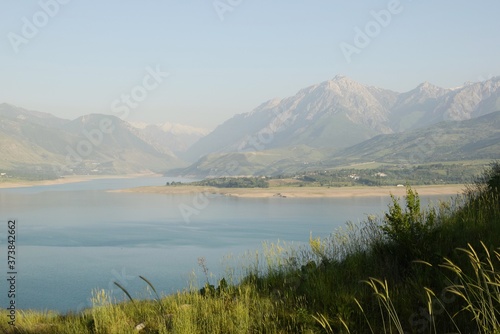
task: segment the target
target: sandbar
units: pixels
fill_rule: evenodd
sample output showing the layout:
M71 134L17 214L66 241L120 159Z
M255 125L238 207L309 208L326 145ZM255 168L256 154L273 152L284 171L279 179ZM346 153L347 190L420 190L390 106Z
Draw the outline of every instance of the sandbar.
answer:
M393 195L401 197L406 194L406 188L394 186L371 187L367 186L363 187L282 187L256 188L224 188L208 187L189 185L177 185L173 186L153 186L116 190L114 192L138 193L161 194L188 194L205 193L244 198L270 198L274 197L281 198L330 198L353 197L376 197ZM419 195L427 196L432 195L457 195L462 193L465 189L465 185L461 184L450 184L448 185L430 185L412 186L412 189L416 190Z

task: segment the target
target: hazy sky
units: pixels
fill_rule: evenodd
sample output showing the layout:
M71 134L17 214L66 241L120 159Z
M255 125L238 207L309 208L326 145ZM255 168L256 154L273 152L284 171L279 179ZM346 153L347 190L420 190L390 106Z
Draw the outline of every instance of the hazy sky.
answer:
M180 0L176 1L104 0L56 0L24 1L0 0L0 101L31 109L48 112L70 120L86 113L118 114L127 120L153 122L168 121L213 128L235 114L249 111L268 99L293 95L301 88L333 78L337 74L346 75L360 82L402 92L408 91L425 80L444 87L460 86L466 81L479 81L500 74L500 0L469 1L393 0L389 1L279 0ZM150 75L153 71L170 72L169 76L162 74Z

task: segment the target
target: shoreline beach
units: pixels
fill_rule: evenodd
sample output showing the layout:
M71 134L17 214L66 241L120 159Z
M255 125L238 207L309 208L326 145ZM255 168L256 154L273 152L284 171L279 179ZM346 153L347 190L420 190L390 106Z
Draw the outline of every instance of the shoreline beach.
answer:
M163 194L193 194L204 193L235 197L248 198L270 198L274 197L287 198L318 198L363 197L372 197L387 196L391 194L398 196L404 196L407 188L394 186L372 187L319 187L281 187L259 188L225 188L207 187L187 185L182 185L178 186L158 186L142 187L118 190L113 192L136 193ZM448 185L423 185L411 186L421 195L457 195L463 193L466 185L460 184L452 184Z
M386 196L392 194L396 196L404 196L406 193L406 187L388 186L383 186L379 187L371 186L337 187L298 187L274 186L267 188L225 188L209 187L189 185L177 185L173 186L148 186L116 190L111 192L134 193L165 194L177 195L175 194L193 194L206 193L226 196L246 198L271 198L275 197L286 198L318 198L363 197ZM29 181L0 182L0 189L67 184L84 182L101 179L110 179L158 176L157 174L132 174L128 175L73 175L53 180ZM466 185L460 184L449 184L445 185L421 185L411 186L421 195L455 195L463 193Z
M125 175L75 175L65 176L58 179L49 180L31 181L23 181L25 180L0 182L0 189L11 188L31 187L38 186L47 186L54 185L75 183L86 182L93 180L104 179L120 179L140 177L147 177L162 176L159 174L129 174Z

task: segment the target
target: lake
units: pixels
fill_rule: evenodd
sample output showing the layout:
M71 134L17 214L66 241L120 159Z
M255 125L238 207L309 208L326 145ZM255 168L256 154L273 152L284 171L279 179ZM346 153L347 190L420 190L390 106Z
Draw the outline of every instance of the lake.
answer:
M276 198L255 199L220 196L211 196L204 207L186 223L179 207L193 205L194 195L168 195L107 192L111 190L146 185L160 185L181 179L157 178L106 179L70 184L9 189L0 189L0 239L1 269L4 278L7 274L7 221L15 218L17 225L16 248L16 303L18 309L55 310L62 312L77 311L89 306L92 289L105 289L121 301L125 296L112 282L118 282L137 297L147 297L145 283L138 278L139 274L150 280L156 288L166 294L188 287L191 282L202 284L204 276L197 259L203 257L209 270L214 275L209 279L214 283L225 274L229 267L238 267L240 255L260 249L263 241L275 242L279 240L299 244L307 243L310 235L325 237L349 220L355 222L365 219L367 214L382 214L391 200L388 196L381 197L310 199ZM7 295L7 282L3 279L0 288L2 297ZM2 298L0 307L7 307L7 298ZM451 196L432 197L432 200L447 199Z

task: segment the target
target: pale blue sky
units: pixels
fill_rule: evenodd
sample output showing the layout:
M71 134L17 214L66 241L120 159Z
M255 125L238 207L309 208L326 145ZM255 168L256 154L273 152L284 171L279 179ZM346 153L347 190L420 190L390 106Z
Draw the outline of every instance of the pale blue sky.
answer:
M476 81L500 74L500 0L484 0L479 2L450 0L437 1L401 0L398 13L392 15L390 22L373 33L370 44L353 55L349 64L341 51L340 42L354 44L355 26L363 30L370 21L374 21L371 11L383 10L396 0L385 1L283 0L277 1L251 0L222 0L217 3L235 4L233 10L225 12L221 21L212 0L157 1L121 0L64 0L51 18L41 12L40 3L53 3L57 0L27 1L0 0L0 101L31 109L48 112L70 119L89 113L113 114L112 103L142 83L148 68L158 67L171 74L126 116L127 120L153 122L168 121L213 128L235 114L249 111L268 99L293 95L301 88L344 74L360 82L402 92L412 89L424 80L445 87L456 87L467 81ZM32 24L36 18L40 27L36 36L25 39L15 52L11 42L12 33L23 36L23 16Z

